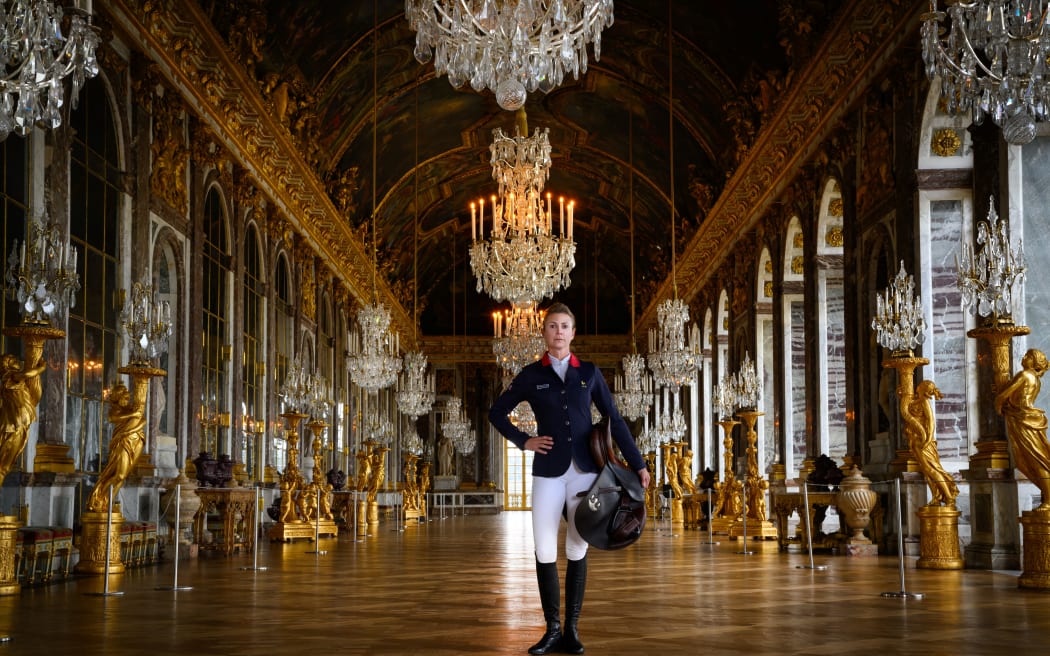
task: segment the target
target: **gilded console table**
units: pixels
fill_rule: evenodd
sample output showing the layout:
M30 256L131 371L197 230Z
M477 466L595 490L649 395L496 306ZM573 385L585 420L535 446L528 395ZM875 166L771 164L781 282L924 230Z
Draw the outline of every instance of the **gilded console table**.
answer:
M195 491L201 500L201 504L193 519L194 539L200 550L212 550L221 551L225 555L229 555L239 548L250 551L254 548L255 536L253 530L253 520L256 509L256 490L252 488L212 488L200 487ZM221 528L213 532L213 540L205 540L209 525L208 517L211 513L219 516Z

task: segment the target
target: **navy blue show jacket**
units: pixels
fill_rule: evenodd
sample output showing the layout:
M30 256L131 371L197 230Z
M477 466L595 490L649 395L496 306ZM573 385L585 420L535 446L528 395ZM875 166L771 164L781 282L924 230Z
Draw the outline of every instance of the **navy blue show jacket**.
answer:
M567 471L573 459L581 471L597 472L598 468L589 451L589 437L592 429L591 406L592 401L601 414L610 418L613 439L631 468L635 471L645 468L645 462L625 422L616 407L609 389L599 368L571 354L564 383L551 366L549 355L545 353L542 359L524 367L490 409L489 420L500 433L522 450L530 436L513 425L508 416L520 402L529 402L537 421L537 435L553 437L553 446L546 454L534 453L533 475L554 478Z

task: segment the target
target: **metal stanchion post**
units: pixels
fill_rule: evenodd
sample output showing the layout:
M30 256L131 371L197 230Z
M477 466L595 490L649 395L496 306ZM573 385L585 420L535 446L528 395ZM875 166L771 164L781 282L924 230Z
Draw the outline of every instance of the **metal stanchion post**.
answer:
M180 516L181 488L181 484L177 484L175 490L176 494L175 499L176 506L175 519L175 528L173 532L175 537L174 542L174 571L173 584L170 586L156 586L156 590L184 591L193 590L192 586L179 586L178 581L179 555L179 546L181 535Z
M109 488L108 511L107 520L106 535L105 577L103 591L100 593L96 592L86 593L92 596L120 596L124 595L124 591L110 591L109 587L110 579L110 571L111 559L113 499L114 490L112 483Z
M742 522L743 526L742 543L742 550L735 552L739 555L752 555L756 552L748 549L747 536L747 516L748 512L747 495L747 477L745 476L742 480Z
M828 569L827 565L815 565L813 555L812 527L810 521L810 507L808 495L808 482L803 480L802 484L804 504L803 513L802 513L804 521L808 544L809 564L795 566L799 569L824 570Z
M316 556L325 555L327 554L327 550L320 549L319 538L320 506L320 496L323 492L319 485L316 489L317 490L317 494L315 502L315 522L314 549L306 552L308 554L312 554Z
M258 565L258 555L260 535L259 529L261 525L261 513L264 505L263 500L262 489L256 488L257 493L256 498L256 506L254 516L254 520L253 565L241 567L240 570L253 571L266 571L269 567Z
M708 537L706 542L702 542L701 544L705 544L710 546L714 546L720 544L719 542L713 541L713 524L711 490L707 490L707 520L708 528L707 526Z
M898 535L899 575L900 590L896 592L883 592L880 596L885 597L912 599L923 599L924 593L907 592L905 584L904 548L903 539L903 529L901 503L900 478L894 478L894 493L896 497L896 511Z
M364 541L358 537L358 514L359 510L358 497L358 490L352 490L353 518L353 541L356 543Z
M394 514L395 524L394 532L403 532L404 530L403 522L401 519L401 515L402 505L404 501L403 491L402 493L402 499L400 503L395 503L395 510ZM395 496L395 502L396 500L396 494Z

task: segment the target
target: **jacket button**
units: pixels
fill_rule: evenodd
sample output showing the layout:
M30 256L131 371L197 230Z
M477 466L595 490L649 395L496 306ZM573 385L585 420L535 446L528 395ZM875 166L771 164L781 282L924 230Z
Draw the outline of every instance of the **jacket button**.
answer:
M567 420L564 422L566 426L571 426L570 421Z
M563 409L566 410L567 410L568 405L567 407L567 405L563 405Z

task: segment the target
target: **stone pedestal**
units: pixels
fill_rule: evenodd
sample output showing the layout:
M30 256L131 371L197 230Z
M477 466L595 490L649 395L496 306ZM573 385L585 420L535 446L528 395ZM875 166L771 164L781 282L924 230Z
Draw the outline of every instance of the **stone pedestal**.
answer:
M449 491L458 489L458 481L456 476L434 476L434 484L433 491Z
M15 567L15 553L17 534L17 530L21 524L16 516L1 515L0 520L0 596L19 595L22 589L18 582Z
M82 534L80 545L80 559L74 570L78 574L101 575L107 574L106 563L106 543L108 514L104 512L84 511L81 516ZM112 516L112 523L109 530L109 574L119 574L125 571L120 552L120 535L123 522L123 515L115 509Z
M1023 512L1020 521L1023 528L1023 571L1018 581L1018 586L1023 588L1044 589L1050 589L1050 510L1044 509L1037 509Z
M170 487L160 492L160 502L163 516L169 527L170 534L173 538L178 539L181 545L189 545L193 543L193 520L201 504L201 498L196 494L197 483L180 474L172 483ZM173 494L176 489L178 485L179 495L177 501Z
M964 565L959 546L958 522L961 512L950 506L924 506L917 511L921 526L920 557L916 567L928 569L950 570L963 569Z
M970 483L971 541L965 549L964 555L966 567L976 569L994 569L1013 570L1020 569L1020 531L1014 518L1018 517L1017 485L1008 469L975 469L971 460L971 467L964 475Z

